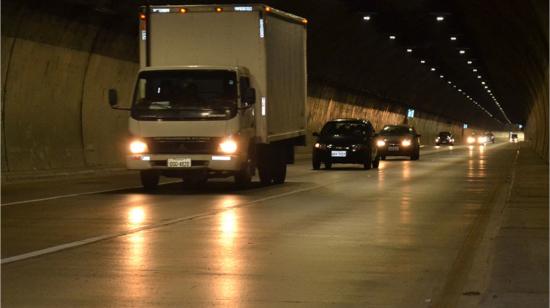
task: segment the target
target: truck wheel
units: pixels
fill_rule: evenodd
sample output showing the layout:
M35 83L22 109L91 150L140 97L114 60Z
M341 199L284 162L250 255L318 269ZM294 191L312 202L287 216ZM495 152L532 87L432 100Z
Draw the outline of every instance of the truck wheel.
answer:
M158 185L160 176L159 173L154 170L142 170L144 171L140 171L140 177L142 185L146 190L151 190L155 189Z
M257 156L258 161L257 164L258 172L261 184L266 185L270 185L272 182L272 159L274 155L270 151L272 147L266 145L258 149Z
M286 160L284 155L284 151L279 151L279 155L280 154L278 158L274 164L273 176L273 180L274 184L282 184L285 182L286 176L286 168L287 170Z
M242 169L237 172L234 177L234 179L236 186L240 188L244 188L247 186L251 183L252 175L252 171L249 163L244 163Z

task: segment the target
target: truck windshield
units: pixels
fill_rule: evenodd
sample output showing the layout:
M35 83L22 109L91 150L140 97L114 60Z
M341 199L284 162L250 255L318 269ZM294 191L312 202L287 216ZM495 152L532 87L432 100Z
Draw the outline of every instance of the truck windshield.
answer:
M232 71L220 70L174 70L172 71L149 71L143 72L139 75L132 107L132 118L146 120L152 119L179 120L191 119L196 120L222 120L234 117L237 111L237 90L236 73Z

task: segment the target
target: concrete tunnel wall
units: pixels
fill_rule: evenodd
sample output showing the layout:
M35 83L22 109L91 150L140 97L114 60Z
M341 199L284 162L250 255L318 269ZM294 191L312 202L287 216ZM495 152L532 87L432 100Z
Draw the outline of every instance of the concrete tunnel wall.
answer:
M111 110L107 103L107 88L118 88L121 101L129 101L136 72L138 68L136 37L131 32L118 31L88 23L79 22L77 18L70 20L44 13L39 10L31 11L23 8L17 11L18 16L13 16L9 24L3 24L2 40L2 173L47 170L62 170L122 167L127 139L127 112ZM385 124L396 124L405 122L405 109L392 103L356 94L320 83L310 81L308 104L308 123L310 131L318 130L326 120L341 117L368 118L378 130ZM460 124L421 113L411 122L423 136L424 143L431 143L437 131L450 130L457 136L461 136Z

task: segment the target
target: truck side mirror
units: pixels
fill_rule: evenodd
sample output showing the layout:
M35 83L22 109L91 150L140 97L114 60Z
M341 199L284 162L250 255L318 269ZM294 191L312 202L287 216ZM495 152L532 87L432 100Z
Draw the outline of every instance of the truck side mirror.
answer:
M248 88L245 92L242 99L243 104L248 107L254 104L255 104L256 98L255 89L253 88Z
M118 105L118 99L117 90L112 88L108 90L108 97L109 103L111 107L114 107Z

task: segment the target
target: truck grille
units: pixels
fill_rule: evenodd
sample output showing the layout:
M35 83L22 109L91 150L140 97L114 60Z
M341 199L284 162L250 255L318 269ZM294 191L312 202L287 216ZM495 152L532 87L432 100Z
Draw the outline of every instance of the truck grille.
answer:
M154 154L212 154L217 152L218 148L219 138L211 138L189 139L167 139L153 138L149 140L148 144L150 152Z

